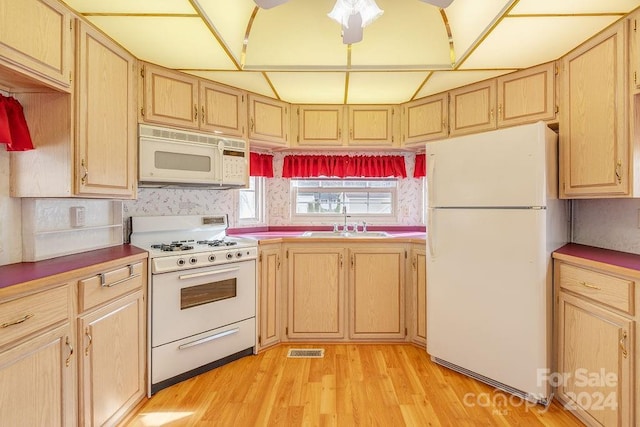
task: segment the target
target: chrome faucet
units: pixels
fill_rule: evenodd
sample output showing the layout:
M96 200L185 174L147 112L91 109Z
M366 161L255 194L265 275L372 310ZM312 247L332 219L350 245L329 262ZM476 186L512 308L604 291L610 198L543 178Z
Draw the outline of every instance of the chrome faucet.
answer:
M342 211L344 217L343 230L345 232L349 231L348 230L347 219L349 217L347 214L347 210L346 206L343 206Z

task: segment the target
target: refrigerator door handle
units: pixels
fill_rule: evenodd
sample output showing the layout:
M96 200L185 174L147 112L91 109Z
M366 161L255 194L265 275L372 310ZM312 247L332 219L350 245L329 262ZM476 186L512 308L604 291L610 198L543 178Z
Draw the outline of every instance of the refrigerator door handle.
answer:
M436 162L435 155L431 154L432 155L427 156L427 181L428 203L428 207L432 207L435 193L435 173L436 171L435 166Z
M428 217L427 242L429 251L431 258L435 257L434 243L435 239L435 215L436 209L428 209Z

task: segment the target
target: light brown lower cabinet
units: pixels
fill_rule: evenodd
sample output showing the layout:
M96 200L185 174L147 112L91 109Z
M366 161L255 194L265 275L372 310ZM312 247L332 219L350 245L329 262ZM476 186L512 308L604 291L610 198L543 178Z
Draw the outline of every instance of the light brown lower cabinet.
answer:
M406 242L375 242L352 239L331 239L335 242L324 241L301 243L286 242L282 244L283 268L281 280L275 267L278 258L274 258L279 252L274 248L263 251L260 276L261 312L259 317L262 346L271 345L269 340L278 331L276 315L283 316L278 341L402 341L411 340L420 344L420 338L408 338L409 328L425 335L424 321L426 312L421 316L413 315L413 309L425 311L424 303L406 303L407 298L414 299L414 290L407 282L411 265L408 255L411 245ZM409 325L409 320L423 323L420 328ZM283 281L281 286L274 285L278 279ZM426 276L417 280L426 280ZM282 293L278 297L278 288ZM279 303L282 309L276 308Z
M426 249L424 244L419 245L414 244L412 249L411 264L412 268L411 285L411 296L408 305L410 309L408 321L409 327L409 336L411 341L422 346L426 346L426 289L427 285L426 268Z
M85 311L78 317L79 369L79 395L81 424L91 426L114 425L128 413L145 395L145 380L144 376L146 363L145 308L142 283L146 283L146 262L138 262L133 264L123 265L98 273L79 281L79 307L84 307Z
M55 277L45 278L39 291L28 285L21 291L22 284L0 290L0 426L91 426L116 425L145 397L146 331L145 287L147 274L146 254L79 269L78 274L63 272L66 282L57 284Z
M70 321L70 285L65 285L0 303L0 394L1 398L0 413L0 425L13 426L75 426L77 421L75 391L76 354L77 350Z
M339 245L307 244L305 245L292 245L286 248L287 267L288 315L286 332L287 338L338 339L343 339L345 335L345 274L346 250Z
M70 354L73 347L71 329L68 322L39 334L18 345L0 353L0 393L2 400L0 411L0 424L8 426L71 426L76 425L74 386L75 355Z
M349 323L349 339L403 339L406 335L404 301L405 260L408 254L403 244L387 244L379 247L372 247L368 244L364 247L353 247L349 249L350 266L349 271L349 300L348 311L350 316Z
M259 302L258 313L258 346L260 350L273 345L279 343L281 338L281 329L280 312L282 293L281 260L281 244L275 244L261 245L259 248L259 279L258 298Z
M572 411L588 426L636 426L637 397L635 391L634 373L636 368L635 336L637 325L635 315L635 279L589 266L581 266L556 260L555 265L556 316L555 327L557 355L556 372L550 379L556 389L555 396L568 409Z

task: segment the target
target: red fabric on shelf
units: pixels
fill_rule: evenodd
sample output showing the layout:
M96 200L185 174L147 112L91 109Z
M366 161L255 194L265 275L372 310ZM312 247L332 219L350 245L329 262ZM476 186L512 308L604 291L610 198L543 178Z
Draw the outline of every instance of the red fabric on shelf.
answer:
M10 128L5 106L5 97L0 94L0 143L9 144L11 143L11 137Z
M24 151L34 149L30 134L23 111L22 105L14 98L0 95L7 119L9 129L10 137L9 141L6 141L7 147L7 151Z
M250 176L254 176L273 177L273 156L271 155L250 152Z
M418 178L425 177L426 175L426 156L423 152L423 154L417 154L415 158L414 178Z
M283 178L337 177L342 178L358 178L365 177L369 178L406 177L406 170L404 156L345 156L307 155L290 155L284 157Z

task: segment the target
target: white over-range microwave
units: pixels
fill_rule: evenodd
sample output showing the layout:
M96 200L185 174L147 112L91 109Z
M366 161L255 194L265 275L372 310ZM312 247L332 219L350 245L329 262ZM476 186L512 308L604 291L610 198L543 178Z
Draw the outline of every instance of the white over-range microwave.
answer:
M208 134L140 124L139 129L139 187L187 187L226 188L243 187L247 184L249 154L247 142L243 140L226 138Z

